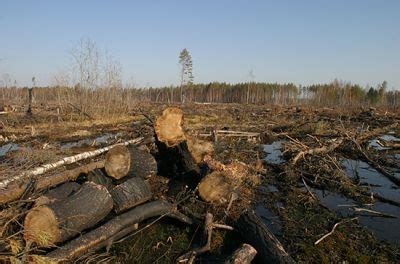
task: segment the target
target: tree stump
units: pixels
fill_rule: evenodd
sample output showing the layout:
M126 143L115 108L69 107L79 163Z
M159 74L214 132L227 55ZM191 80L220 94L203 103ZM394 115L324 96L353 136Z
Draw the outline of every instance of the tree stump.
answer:
M70 238L75 236L84 230L93 226L105 218L112 209L113 205L111 196L105 187L91 182L83 183L81 188L72 195L63 200L53 203L36 207L29 211L25 218L24 227L24 237L26 241L31 241L42 247L50 247L57 243L65 241Z
M119 213L125 211L139 204L143 203L147 201L152 197L152 193L149 184L141 178L134 177L130 179L119 185L113 188L110 192L113 200L114 206L114 212Z
M181 177L192 182L197 184L200 179L200 170L189 150L186 137L182 127L183 121L183 113L181 109L174 107L169 107L163 111L163 114L156 121L154 125L156 139L156 143L159 153L159 164L160 172L166 176L175 177Z
M148 178L157 173L157 164L153 156L149 152L139 149L134 146L127 147L123 146L116 146L109 151L106 155L105 168L107 175L116 179L120 179L124 177L135 177Z

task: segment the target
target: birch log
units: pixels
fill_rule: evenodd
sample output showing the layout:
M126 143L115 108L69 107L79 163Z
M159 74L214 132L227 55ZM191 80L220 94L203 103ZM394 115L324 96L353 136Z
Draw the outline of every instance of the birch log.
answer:
M136 144L140 143L143 139L142 137L134 139L125 142L116 144L102 148L92 151L82 153L72 156L63 158L62 160L56 162L43 165L36 168L27 172L22 173L4 180L0 182L0 188L5 188L11 183L15 181L25 179L25 178L39 175L43 174L48 171L61 166L74 163L81 160L94 157L106 152L116 146L123 145Z
M73 169L64 171L60 173L53 175L47 175L43 177L39 177L34 184L34 190L39 191L44 190L51 187L56 186L67 181L74 181L79 175L83 173L87 173L93 170L104 167L104 160L99 160L101 161L92 162L78 167ZM5 189L0 189L0 206L6 203L17 199L21 197L24 193L30 182L26 181L20 184L14 183Z

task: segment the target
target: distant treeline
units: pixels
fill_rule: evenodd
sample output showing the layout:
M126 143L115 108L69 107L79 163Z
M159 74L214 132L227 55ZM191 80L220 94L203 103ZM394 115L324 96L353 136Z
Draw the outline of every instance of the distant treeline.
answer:
M157 88L135 89L136 98L143 100L155 102L179 102L183 99L185 101L207 103L237 103L295 105L304 104L322 106L358 106L362 105L396 107L400 105L400 91L388 91L386 81L376 87L363 88L359 85L335 81L328 84L319 84L307 86L297 86L290 83L286 84L270 83L256 83L256 82L232 84L215 82L207 84L193 84L182 89L182 97L180 87L167 87Z
M384 82L375 87L364 88L356 84L335 81L328 84L319 84L307 86L297 86L293 84L263 83L254 82L233 84L216 82L205 84L191 84L183 87L175 86L156 88L128 88L116 87L108 88L102 87L91 89L86 89L78 86L72 87L38 87L34 89L35 104L56 104L60 105L71 104L77 106L84 111L103 114L117 113L130 110L136 102L178 103L182 101L186 102L209 103L228 103L282 105L306 105L343 107L374 106L396 108L400 107L400 91L394 90L387 90L387 83ZM0 104L25 104L27 99L27 88L7 87L9 88L0 88Z

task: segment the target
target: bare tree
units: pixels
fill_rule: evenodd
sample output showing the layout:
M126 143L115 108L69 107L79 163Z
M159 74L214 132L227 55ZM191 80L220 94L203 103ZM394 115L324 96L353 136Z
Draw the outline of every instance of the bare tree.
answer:
M100 75L100 52L95 42L87 38L82 38L79 42L76 48L72 49L70 53L73 59L73 65L72 70L74 78L78 82L80 87L86 89L94 89L99 87Z
M103 66L103 79L104 87L111 88L122 88L122 67L120 63L108 52L106 52L104 65Z

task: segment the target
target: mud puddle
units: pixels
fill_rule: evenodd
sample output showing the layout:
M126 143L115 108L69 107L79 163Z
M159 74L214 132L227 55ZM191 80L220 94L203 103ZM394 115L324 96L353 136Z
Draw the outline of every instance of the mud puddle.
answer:
M400 209L399 207L376 201L372 204L360 204L353 200L336 193L316 189L312 189L313 193L316 195L320 202L331 210L336 212L340 217L353 217L358 216L360 224L369 229L379 239L398 244L400 243L400 229L398 228L400 225ZM392 216L397 218L379 216L379 215L366 211L356 211L360 208L370 210L382 213L388 216Z
M312 188L312 191L322 204L342 217L358 217L360 224L367 228L376 235L379 239L398 244L400 243L400 207L374 200L369 204L361 204L338 193ZM362 161L357 160L345 159L342 164L348 176L354 180L358 180L360 185L366 186L370 191L388 199L400 202L400 189L368 164ZM260 216L275 235L280 236L281 232L282 224L277 214L260 203L255 209L256 213ZM261 145L266 155L265 159L268 163L275 164L280 164L288 162L282 158L282 141L276 141L268 145ZM274 185L263 185L262 190L268 192L278 192ZM381 138L388 141L394 141L398 139L391 135L385 135ZM383 148L377 143L371 142L372 147ZM400 177L400 172L394 172L395 176ZM375 211L383 214L374 213L370 211ZM305 188L303 192L308 192Z
M348 176L354 180L357 180L357 176L358 177L360 184L368 187L372 192L377 193L382 196L386 198L400 202L400 190L397 186L384 176L381 174L368 164L362 161L349 159L345 159L342 163ZM394 176L400 178L400 173L395 171Z
M71 142L63 143L60 144L61 150L69 149L73 148L92 147L97 147L111 144L115 142L124 135L122 134L124 133L116 133L114 134L108 133L103 135L102 135L95 138L89 138Z
M265 160L269 163L274 164L281 164L285 162L286 162L286 160L282 158L282 153L281 148L282 150L282 143L285 141L276 141L271 144L262 145L263 150L266 154Z
M361 204L340 194L320 189L310 188L322 204L342 217L358 217L360 224L367 228L376 235L377 238L396 244L400 244L400 207L375 200L371 200L371 204ZM348 176L354 180L358 177L360 184L367 186L371 192L376 193L388 199L400 202L400 190L390 181L365 162L347 159L342 163ZM306 188L303 188L304 192L307 192Z
M2 157L6 156L9 152L16 151L19 149L19 145L15 143L9 143L7 144L6 144L0 147L0 157Z
M282 236L282 223L278 215L264 205L260 204L255 207L255 212L263 221L267 226L272 233L279 238L280 237Z
M377 138L373 139L369 141L368 147L370 147L374 148L378 150L389 150L392 148L390 147L381 146L378 142L380 141L378 140L391 141L396 142L400 142L400 138L394 136L390 134L386 134L381 136L380 136Z

